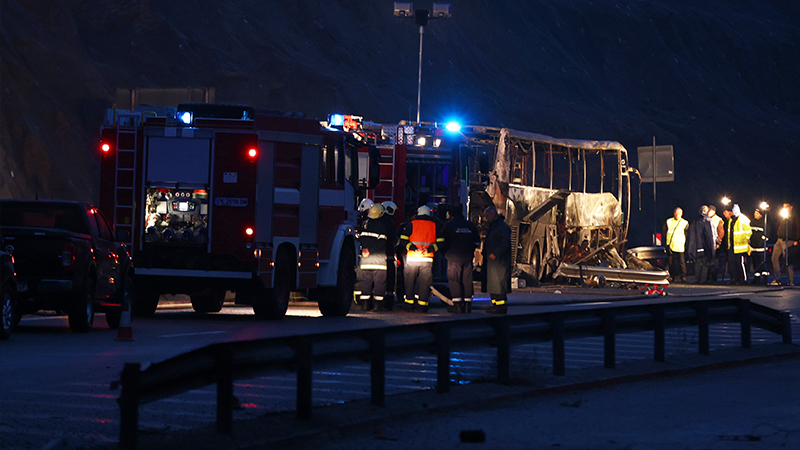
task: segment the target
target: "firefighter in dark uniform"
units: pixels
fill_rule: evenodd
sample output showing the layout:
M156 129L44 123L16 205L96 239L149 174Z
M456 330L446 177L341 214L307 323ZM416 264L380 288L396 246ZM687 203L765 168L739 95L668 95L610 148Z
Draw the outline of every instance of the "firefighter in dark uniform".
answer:
M387 253L388 237L393 234L393 229L380 219L384 212L382 204L374 204L369 208L368 218L364 223L358 235L358 240L361 247L361 255L359 267L361 272L359 303L363 311L367 311L373 308L377 311L384 311L388 310L383 302L386 291Z
M480 244L480 236L476 226L464 218L461 205L453 205L448 208L446 215L448 221L443 229L443 242L442 251L447 260L447 270L448 282L453 304L447 311L451 313L467 313L471 312L473 292L473 261L476 249Z
M435 252L438 251L438 243L442 242L444 238L439 238L439 230L437 230L437 223L432 217L431 209L426 206L422 206L417 209L417 214L400 233L400 242L407 250L404 269L405 287L405 298L403 309L407 311L416 311L424 313L428 311L431 292L433 260Z
M491 206L484 211L484 219L489 225L489 230L484 240L482 252L486 275L486 283L493 305L487 312L493 314L507 314L507 295L510 290L511 268L511 234L509 226L504 222L504 217L498 213L495 207Z
M388 310L392 310L394 302L395 296L397 279L396 274L397 269L395 252L395 248L397 244L397 235L394 224L394 214L397 209L397 205L391 201L386 201L382 203L385 211L380 220L384 221L390 234L387 234L387 273L386 294L384 298L384 304Z
M766 243L768 239L765 233L766 219L760 209L755 209L751 223L752 234L750 238L751 254L754 277L751 284L758 285L767 284L769 273L766 263Z

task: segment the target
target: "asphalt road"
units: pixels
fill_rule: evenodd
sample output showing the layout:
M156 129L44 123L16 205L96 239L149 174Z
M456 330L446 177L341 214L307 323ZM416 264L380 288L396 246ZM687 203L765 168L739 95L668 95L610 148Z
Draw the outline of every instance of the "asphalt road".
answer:
M117 438L119 411L115 401L120 392L109 390L109 382L117 379L124 362L159 361L215 342L301 334L347 328L367 328L389 323L397 324L451 319L441 306L428 315L355 313L345 318L321 318L315 306L293 305L284 321L268 322L256 321L249 307L227 307L219 314L198 317L182 304L160 308L155 318L134 321L134 342L115 342L116 331L106 328L102 314L96 318L96 329L87 334L70 334L64 316L41 315L25 317L19 330L9 341L0 343L0 449L40 449L52 442L60 448L89 448L113 446ZM140 428L145 435L165 437L181 431L203 428L214 421L214 389L209 388L148 405L142 411ZM242 402L242 408L236 412L235 420L247 420L294 409L293 374L279 374L236 385L236 394ZM528 292L516 292L512 298L511 313L569 307L590 300L622 301L637 292L549 287ZM365 380L369 370L357 364L330 369L315 369L315 405L319 407L369 398ZM409 360L392 361L387 369L389 395L429 391L435 385L435 359L422 357ZM735 292L772 307L800 312L800 290L737 288ZM602 345L590 339L571 343L567 349L568 371L583 367L602 366ZM652 357L652 337L638 340L634 336L630 340L618 339L618 361L642 361ZM460 354L460 372L468 379L486 378L492 357L477 353ZM535 361L534 375L547 373L551 363L545 356L548 352L533 346L517 350L516 355L524 361ZM671 287L669 293L675 297L724 292L719 287ZM689 335L674 334L673 351L693 353L697 348L690 331ZM718 328L712 342L726 342L727 330ZM734 329L729 344L735 347L738 337ZM762 341L754 330L754 345ZM767 332L766 341L779 339ZM412 367L416 375L411 378L406 374ZM476 314L485 306L479 302Z

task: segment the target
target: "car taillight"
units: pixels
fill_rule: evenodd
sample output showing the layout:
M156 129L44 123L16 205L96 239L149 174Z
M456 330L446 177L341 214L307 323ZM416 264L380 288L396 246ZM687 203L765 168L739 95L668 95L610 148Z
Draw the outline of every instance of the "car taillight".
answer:
M74 269L75 263L76 248L74 244L70 242L65 242L62 252L61 258L61 262L62 268L64 272L70 272Z

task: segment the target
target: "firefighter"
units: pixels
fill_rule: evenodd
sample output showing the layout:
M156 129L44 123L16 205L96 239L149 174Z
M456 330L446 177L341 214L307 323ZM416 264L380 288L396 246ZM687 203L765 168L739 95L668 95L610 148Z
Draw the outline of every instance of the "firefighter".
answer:
M382 202L385 212L381 219L386 222L386 226L390 230L391 234L387 235L387 273L386 294L384 298L384 304L388 310L392 310L393 308L397 283L397 268L395 250L397 243L397 234L394 225L394 214L397 209L397 205L391 201Z
M400 242L407 250L404 269L405 287L405 298L403 309L410 312L415 310L416 302L416 311L424 313L428 311L431 292L433 260L435 252L438 251L438 243L443 242L443 238L439 238L439 231L437 227L437 222L433 219L431 209L426 206L420 206L414 219L410 221L400 234Z
M511 236L510 227L504 222L504 216L499 214L494 206L489 206L484 212L484 219L489 225L489 229L484 241L483 250L487 289L490 295L493 305L487 312L493 314L507 314L507 294L510 290L511 268Z
M369 210L374 204L373 200L368 198L364 198L360 203L358 207L358 228L361 228L368 217Z
M480 236L476 226L464 218L461 205L452 205L446 212L446 217L448 221L444 227L443 232L444 242L442 248L442 252L447 260L447 270L448 282L453 303L453 305L446 310L451 313L467 313L471 312L473 292L473 262L475 251L480 245Z
M386 290L387 255L388 237L393 234L393 229L380 219L384 213L384 207L380 204L373 204L369 210L367 219L364 223L358 236L358 240L361 247L361 255L359 267L361 272L359 302L362 310L367 311L373 308L377 311L387 311L388 309L384 303L384 298Z
M766 252L766 242L769 240L765 233L766 223L766 218L760 209L755 209L751 223L751 228L753 232L750 241L752 262L754 277L751 284L758 285L767 284L769 273L765 256Z

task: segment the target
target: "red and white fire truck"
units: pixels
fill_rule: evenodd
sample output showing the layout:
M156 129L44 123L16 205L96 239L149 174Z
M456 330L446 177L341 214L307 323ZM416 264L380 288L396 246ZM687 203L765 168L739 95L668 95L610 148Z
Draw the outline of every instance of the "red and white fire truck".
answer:
M216 312L221 309L227 291L235 291L237 303L252 304L256 316L273 319L284 317L292 291L306 290L309 298L317 300L322 315L346 316L353 301L356 259L355 225L357 220L359 143L352 134L325 127L317 120L256 113L252 107L195 103L169 107L137 107L132 111L108 110L101 131L101 210L113 220L116 228L130 231L135 271L134 313L150 316L155 311L161 294L188 293L196 312Z

